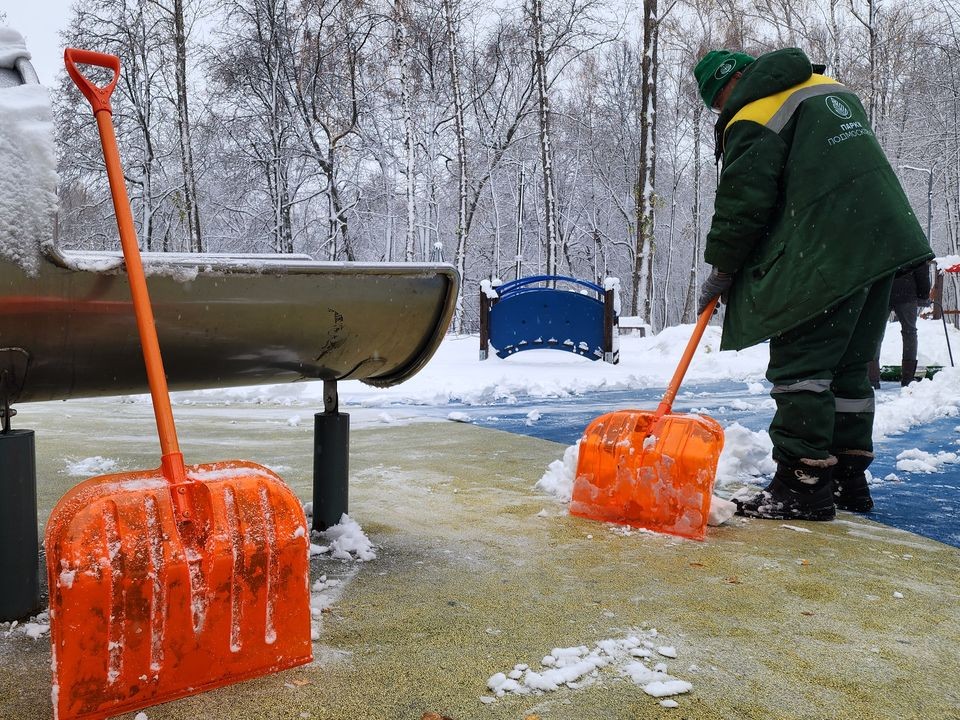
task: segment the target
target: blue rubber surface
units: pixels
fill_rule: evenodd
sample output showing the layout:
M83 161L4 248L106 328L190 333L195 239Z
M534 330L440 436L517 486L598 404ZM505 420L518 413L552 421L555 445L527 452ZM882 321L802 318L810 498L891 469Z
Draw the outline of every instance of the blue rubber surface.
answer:
M877 480L894 473L900 481L881 482L871 488L876 507L867 518L960 548L960 472L957 465L946 465L942 473L913 473L896 470L896 456L902 451L915 448L934 454L940 451L959 452L960 418L945 418L882 441L875 448L877 458L869 469ZM463 406L458 408L470 416L475 424L571 445L577 441L586 425L597 416L610 411L629 408L654 409L661 398L662 388L644 390L596 392L581 396L552 399L531 398L507 405ZM754 431L766 430L774 409L762 406L770 397L766 394L750 394L745 383L725 382L684 387L673 406L679 413L700 410L713 417L725 427L736 422ZM529 418L531 412L539 413L539 418ZM446 412L457 406L446 406Z

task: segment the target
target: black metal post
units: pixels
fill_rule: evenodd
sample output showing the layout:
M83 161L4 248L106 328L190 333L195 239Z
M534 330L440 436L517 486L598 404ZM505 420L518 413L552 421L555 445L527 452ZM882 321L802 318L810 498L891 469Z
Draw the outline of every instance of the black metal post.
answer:
M342 515L348 511L349 414L339 413L336 381L324 380L324 412L315 414L315 432L313 478L313 513L312 530L323 531L339 523Z
M36 473L34 432L30 430L10 430L0 433L0 492L4 493L0 505L0 576L3 580L4 588L0 590L0 621L20 620L36 613L40 607L39 576L39 547L37 517Z
M955 367L952 351L945 315L942 306L939 302L933 301L933 304L940 310L940 319L942 320L944 329L946 343L948 351L951 367Z

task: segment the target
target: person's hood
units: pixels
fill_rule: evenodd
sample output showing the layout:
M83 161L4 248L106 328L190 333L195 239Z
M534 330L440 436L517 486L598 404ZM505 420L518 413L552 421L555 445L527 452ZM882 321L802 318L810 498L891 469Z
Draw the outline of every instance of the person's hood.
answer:
M718 119L715 130L717 143L716 150L717 159L722 155L722 139L724 130L731 119L747 104L790 88L809 79L815 70L823 72L822 66L814 67L804 52L798 48L786 48L762 55L753 63L746 68L727 101Z

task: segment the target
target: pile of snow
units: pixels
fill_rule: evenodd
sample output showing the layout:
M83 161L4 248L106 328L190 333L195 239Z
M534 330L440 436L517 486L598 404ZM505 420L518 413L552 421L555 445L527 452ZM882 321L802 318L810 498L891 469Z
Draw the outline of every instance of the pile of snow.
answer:
M655 643L658 633L656 629L633 631L624 637L597 641L591 649L584 645L554 649L540 661L540 668L536 670L526 663L516 664L510 671L494 673L487 681L487 686L494 696L483 696L479 699L487 705L508 694L540 694L565 688L574 689L602 682L604 674L627 678L641 687L650 697L661 698L689 693L693 684L667 674L668 666L661 658L675 659L678 655L675 646Z
M943 466L960 463L960 457L959 453L942 451L935 454L927 453L916 448L898 453L896 466L897 470L914 473L934 473L943 471Z
M341 517L339 523L322 532L311 533L314 537L325 542L326 544L311 543L310 548L311 556L329 553L333 558L345 560L369 561L374 560L377 556L373 545L358 523L344 513ZM305 503L304 508L309 526L311 524L312 510L312 503Z
M716 483L718 487L723 488L746 479L758 479L771 476L776 471L776 465L772 458L772 443L766 431L754 432L735 422L724 428L724 446L719 459Z
M934 263L936 264L938 271L945 271L960 264L960 255L947 255L934 258Z
M599 391L665 388L679 361L693 328L690 324L665 329L657 335L647 337L625 336L620 338L620 363L615 365L553 350L530 350L502 359L495 357L478 361L479 340L477 335L446 336L432 359L419 374L399 385L381 389L353 380L337 383L341 404L380 408L391 405L418 405L441 406L457 403L472 406L514 403L529 398L567 398ZM772 407L764 377L770 355L766 343L741 351L719 351L720 325L709 325L691 363L680 392L699 384L728 381L745 383L744 401L763 403ZM192 397L215 402L245 402L322 407L323 383L309 382L197 391L188 396L180 392L175 398ZM942 322L923 319L918 321L920 365L943 365L941 375L951 369ZM898 324L888 324L880 359L883 364L900 364L901 340ZM956 355L960 358L960 332L950 325L949 334ZM948 389L942 400L960 397L960 382ZM460 411L450 414L449 420L469 422L471 417ZM904 422L902 430L913 426Z
M74 477L91 477L118 472L119 466L117 461L113 459L100 456L94 456L77 460L67 459L65 462L67 475Z
M358 523L344 513L338 524L325 531L312 533L313 538L324 542L326 544L311 543L309 549L310 557L329 553L330 557L347 561L356 559L357 563L373 560L377 557L372 544ZM311 637L314 642L320 641L323 615L328 612L339 600L347 584L359 571L359 563L347 568L340 579L330 578L324 573L311 586L310 606L311 610ZM303 505L309 526L312 521L312 501Z
M878 398L874 426L874 440L876 441L943 418L960 416L960 368L945 367L931 379L913 383L905 388L895 389L893 393L882 392Z
M7 637L18 634L23 635L34 640L38 640L47 636L50 629L50 620L48 611L44 611L33 617L21 623L16 621L0 623L0 631Z
M535 485L537 489L555 497L561 501L567 503L571 501L573 483L576 476L576 470L579 453L579 442L577 444L567 447L561 460L555 460L550 463L546 471Z
M27 49L22 35L18 32L10 28L4 27L0 27L0 68L11 69L15 67L16 61L22 58L27 60L31 60L31 55Z
M502 359L494 355L484 361L478 361L479 340L477 335L446 336L434 356L422 371L402 384L388 388L378 388L353 380L337 383L341 404L380 407L393 404L441 406L456 403L472 406L500 403L510 404L524 398L564 398L601 390L622 390L665 387L678 363L693 326L680 326L668 329L653 337L620 337L620 364L591 361L572 353L549 350L530 350ZM719 352L720 327L714 324L706 329L700 350L691 363L687 380L689 384L726 380L742 380L755 384L763 380L768 356L767 347L762 345L739 352ZM285 403L322 407L323 383L310 382L199 391L195 391L189 396L218 402ZM468 422L468 416L459 412L450 419Z
M0 88L0 171L0 259L14 263L30 275L35 275L39 269L41 245L52 243L54 234L54 220L57 204L56 192L57 178L49 97L46 89L38 85L23 85L10 88ZM22 36L10 28L0 28L0 67L12 68L19 57L29 58Z
M326 574L320 576L311 586L310 606L311 610L311 639L315 642L320 641L322 620L324 614L329 612L340 599L347 584L357 573L356 568L347 572L346 576L341 579L328 578Z

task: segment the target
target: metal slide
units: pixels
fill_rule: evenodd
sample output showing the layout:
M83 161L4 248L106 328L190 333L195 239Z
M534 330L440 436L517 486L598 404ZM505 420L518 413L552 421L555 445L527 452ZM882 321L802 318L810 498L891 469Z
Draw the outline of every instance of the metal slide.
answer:
M381 387L400 383L418 372L435 352L450 321L458 285L458 274L450 265L325 263L295 256L234 256L207 254L143 254L171 391L315 379L333 380L356 379ZM48 250L35 278L13 264L0 261L0 373L7 371L9 403L146 392L147 385L129 292L119 253L66 253Z
M460 278L449 264L330 263L313 261L309 256L144 253L144 262L171 391L314 379L335 380L358 379L376 386L396 385L418 372L435 352L451 319ZM22 238L42 249L35 275L0 255L0 407L19 402L147 392L147 382L121 252L111 252L63 252L48 237ZM28 61L21 59L0 74L0 88L38 82Z

